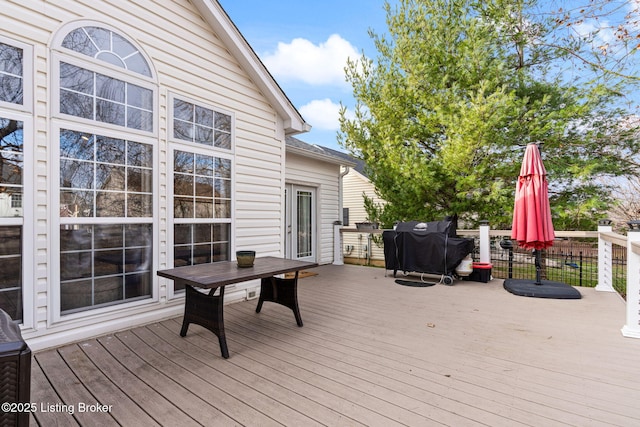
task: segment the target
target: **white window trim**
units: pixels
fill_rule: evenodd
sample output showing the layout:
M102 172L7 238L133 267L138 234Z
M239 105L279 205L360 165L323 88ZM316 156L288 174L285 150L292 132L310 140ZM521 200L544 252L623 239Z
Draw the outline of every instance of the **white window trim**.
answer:
M2 101L0 101L0 108L6 108L11 110L32 113L33 109L33 89L35 80L34 76L33 57L33 48L32 46L0 35L0 42L19 48L23 50L23 104L18 104Z

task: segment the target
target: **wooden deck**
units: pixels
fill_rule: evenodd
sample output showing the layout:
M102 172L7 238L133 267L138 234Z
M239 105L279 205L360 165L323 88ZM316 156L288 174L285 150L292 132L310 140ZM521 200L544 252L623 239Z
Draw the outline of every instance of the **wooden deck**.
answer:
M624 323L624 303L618 295L581 288L582 300L548 300L514 296L505 291L500 280L488 284L456 281L454 286L439 285L423 288L399 286L380 269L345 265L316 267L317 276L300 279L299 297L304 328L297 327L291 310L267 302L259 315L255 313L256 300L225 306L225 317L230 359L221 358L216 336L194 324L185 338L179 337L180 319L174 319L35 354L32 369L32 401L39 405L31 425L214 426L236 425L419 426L556 426L640 425L640 340L622 337L620 330ZM107 405L108 412L86 412L81 404Z

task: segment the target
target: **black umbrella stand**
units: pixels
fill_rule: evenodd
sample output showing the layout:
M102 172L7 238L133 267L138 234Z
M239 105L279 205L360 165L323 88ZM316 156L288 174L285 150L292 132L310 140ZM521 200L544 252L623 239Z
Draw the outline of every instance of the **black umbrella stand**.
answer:
M506 290L515 295L540 298L561 299L581 299L581 295L579 291L570 285L560 282L545 280L541 279L541 250L534 250L536 273L536 277L535 281L530 279L514 279L510 278L505 280L503 285Z

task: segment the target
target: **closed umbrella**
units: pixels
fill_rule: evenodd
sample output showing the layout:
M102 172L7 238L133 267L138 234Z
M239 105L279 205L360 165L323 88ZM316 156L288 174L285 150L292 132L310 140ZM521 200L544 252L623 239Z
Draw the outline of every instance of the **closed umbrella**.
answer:
M512 232L512 236L523 249L542 250L552 245L555 237L548 195L548 185L545 168L541 158L537 144L527 145L516 188Z
M547 173L541 158L540 152L536 144L529 144L526 148L516 188L511 238L517 241L520 247L534 251L536 267L536 279L532 286L530 281L509 279L505 281L505 288L511 292L519 295L555 298L580 298L579 292L566 284L541 280L541 268L540 251L553 245L555 235L551 215L548 193ZM543 291L541 285L547 285Z

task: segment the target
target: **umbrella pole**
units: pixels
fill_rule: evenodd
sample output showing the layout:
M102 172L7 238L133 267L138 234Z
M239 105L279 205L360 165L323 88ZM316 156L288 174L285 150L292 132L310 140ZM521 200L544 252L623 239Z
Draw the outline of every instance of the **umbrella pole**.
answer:
M536 279L535 284L538 285L542 285L541 278L541 255L540 250L535 249L537 250L534 250L535 259L536 273Z

